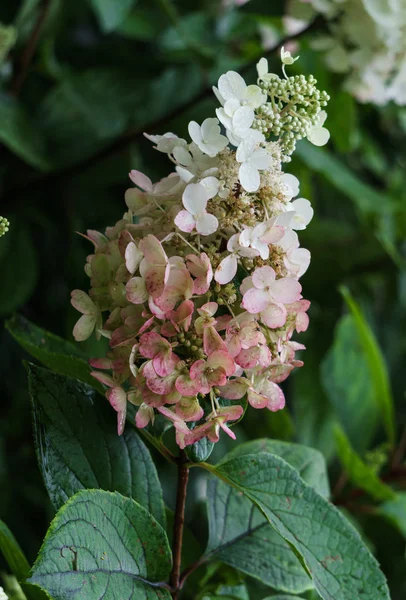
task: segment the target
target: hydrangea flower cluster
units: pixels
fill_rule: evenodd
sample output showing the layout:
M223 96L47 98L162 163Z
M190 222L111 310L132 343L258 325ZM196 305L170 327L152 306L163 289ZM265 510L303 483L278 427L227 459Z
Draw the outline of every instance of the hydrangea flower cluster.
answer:
M1 217L0 215L0 237L1 237L6 234L9 230L10 223L5 217Z
M314 214L309 200L299 197L299 180L282 170L282 161L288 161L296 140L305 137L320 145L328 140L328 133L323 126L326 94L318 92L314 78L287 77L283 80L268 71L267 60L260 59L257 85L247 85L238 73L230 71L221 76L214 92L220 103L215 116L205 119L202 124L192 121L188 128L191 142L170 133L146 136L159 152L166 153L175 170L156 184L136 169L129 174L134 186L126 192L127 213L103 234L90 229L86 236L95 246L84 268L91 281L89 294L79 290L72 291L72 305L82 314L74 329L74 337L81 342L93 333L109 338L110 349L106 357L91 360L94 376L107 387L106 397L117 412L119 435L123 432L128 402L138 407L136 425L142 428L153 422L157 414L164 415L175 427L177 444L182 448L205 438L216 443L221 429L235 439L229 425L241 419L246 406L278 412L286 404L280 385L293 369L302 365L295 353L305 347L292 339L294 333L307 330L309 301L303 298L299 280L310 264L310 252L300 246L297 232L305 228ZM294 61L282 48L283 67Z
M287 21L288 32L296 32L306 25L314 16L315 12L322 14L327 20L331 35L321 35L312 41L312 47L317 50L324 51L326 64L333 71L347 74L345 88L362 102L371 102L378 105L383 105L390 101L402 105L406 105L406 8L404 0L291 0Z

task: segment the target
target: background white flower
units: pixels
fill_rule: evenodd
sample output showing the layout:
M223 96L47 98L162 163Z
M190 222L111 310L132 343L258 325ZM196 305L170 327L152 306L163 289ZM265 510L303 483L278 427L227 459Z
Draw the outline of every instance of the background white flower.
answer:
M208 118L203 121L201 127L197 122L193 121L189 122L188 130L191 138L201 151L212 157L216 156L221 151L227 146L228 142L227 138L220 133L220 128L218 119L214 118Z

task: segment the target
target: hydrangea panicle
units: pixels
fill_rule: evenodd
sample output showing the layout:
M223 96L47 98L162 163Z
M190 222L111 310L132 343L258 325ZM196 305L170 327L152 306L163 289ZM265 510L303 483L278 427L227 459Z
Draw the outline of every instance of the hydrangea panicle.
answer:
M94 375L106 388L106 397L117 413L118 433L123 433L128 402L137 407L136 426L143 429L153 422L157 414L163 415L175 429L177 443L182 449L204 438L216 443L221 433L236 439L231 427L244 415L243 397L253 409L283 410L285 399L279 384L303 363L295 355L305 347L292 339L294 334L307 330L309 302L303 298L299 279L310 263L310 253L300 246L298 233L310 223L314 212L308 199L299 197L300 182L291 174L283 171L283 162L289 161L297 140L306 137L318 145L329 139L324 126L327 95L317 89L314 77L287 77L284 68L297 60L282 48L283 79L269 73L266 59L259 60L257 85L247 85L240 74L230 71L221 76L214 92L221 106L201 124L191 120L188 127L190 142L171 133L146 136L159 152L166 153L176 170L156 184L136 169L129 173L134 186L126 192L127 213L103 234L88 230L86 237L94 244L93 252L87 259L85 270L90 279L90 292L72 291L72 305L82 314L73 331L77 341L86 340L93 331L110 339L106 357L90 360Z

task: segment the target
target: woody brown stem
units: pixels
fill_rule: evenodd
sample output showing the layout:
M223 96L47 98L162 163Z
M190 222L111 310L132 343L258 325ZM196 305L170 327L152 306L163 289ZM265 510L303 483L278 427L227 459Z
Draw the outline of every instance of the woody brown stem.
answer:
M189 469L187 465L187 457L185 452L181 449L178 461L178 480L173 537L173 566L170 578L170 583L172 590L172 596L173 600L178 600L180 588L180 576L182 552L183 532L184 528L186 497L189 473Z

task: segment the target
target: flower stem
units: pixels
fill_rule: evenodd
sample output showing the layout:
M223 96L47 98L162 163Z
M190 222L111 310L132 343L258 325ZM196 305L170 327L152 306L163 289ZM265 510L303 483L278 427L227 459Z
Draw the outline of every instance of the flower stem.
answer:
M185 451L181 449L178 461L178 481L175 514L173 537L173 566L170 578L170 583L172 590L172 596L173 600L178 600L180 588L180 577L182 550L183 534L185 515L185 509L187 488L189 473L188 460Z

